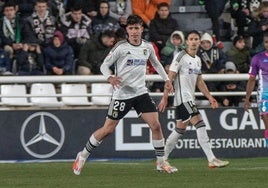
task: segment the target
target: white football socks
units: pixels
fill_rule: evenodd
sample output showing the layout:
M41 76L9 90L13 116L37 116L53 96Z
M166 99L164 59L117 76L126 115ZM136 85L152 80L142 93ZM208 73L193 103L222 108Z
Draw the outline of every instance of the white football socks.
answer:
M206 127L204 126L196 129L197 136L199 143L207 158L210 163L215 157L213 153L209 142L209 138L207 134Z

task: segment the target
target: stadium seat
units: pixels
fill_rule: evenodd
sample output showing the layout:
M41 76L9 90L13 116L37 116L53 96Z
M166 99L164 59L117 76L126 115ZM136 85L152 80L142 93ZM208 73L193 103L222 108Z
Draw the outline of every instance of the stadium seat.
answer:
M17 85L13 84L11 85L1 85L1 95L14 96L16 96L21 95L18 97L2 97L2 103L3 105L12 106L30 106L33 104L29 102L26 95L27 95L26 86L24 85Z
M110 96L97 96L92 97L91 102L92 100L93 105L109 105L111 98L112 91L112 87L111 84L101 83L95 83L91 84L91 90L92 94L98 95L99 94L103 94L101 95L106 94Z
M62 96L62 102L66 105L90 105L93 104L88 101L87 92L87 88L86 84L61 84L61 94L67 96Z
M63 103L57 99L56 95L56 91L55 86L51 83L32 83L30 91L31 95L33 95L30 99L30 100L33 104L34 105L41 107L58 107L63 106Z

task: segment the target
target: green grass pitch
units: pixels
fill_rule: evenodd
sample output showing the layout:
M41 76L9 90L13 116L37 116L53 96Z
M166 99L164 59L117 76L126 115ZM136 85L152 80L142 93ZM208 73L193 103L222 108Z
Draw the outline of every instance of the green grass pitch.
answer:
M179 169L177 173L171 174L156 172L153 160L137 161L115 161L101 162L91 161L87 162L80 176L74 175L72 171L72 162L30 163L0 163L0 187L3 188L75 188L161 188L261 188L268 187L268 158L254 158L230 159L230 164L227 168L213 169L208 169L206 159L171 159L170 163Z

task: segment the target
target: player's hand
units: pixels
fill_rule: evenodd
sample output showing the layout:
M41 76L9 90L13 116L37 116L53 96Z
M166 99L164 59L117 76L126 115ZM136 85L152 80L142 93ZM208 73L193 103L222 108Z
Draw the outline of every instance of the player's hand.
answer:
M117 88L119 88L121 84L121 78L119 77L114 76L110 76L108 79L108 82L112 85L114 89Z
M210 104L211 108L213 108L214 109L219 107L218 104L218 103L215 98L213 98L213 97L209 99Z
M164 112L166 110L167 104L167 99L163 97L162 98L159 104L158 105L158 109L160 112Z
M245 100L244 105L244 110L248 112L250 105L250 104L249 100Z
M165 83L165 84L164 88L169 92L167 93L172 93L170 94L174 93L174 89L172 84L170 80L167 80Z

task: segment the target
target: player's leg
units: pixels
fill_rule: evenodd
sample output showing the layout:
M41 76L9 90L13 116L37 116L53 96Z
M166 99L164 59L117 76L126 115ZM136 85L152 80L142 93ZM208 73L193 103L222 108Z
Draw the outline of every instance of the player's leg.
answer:
M158 119L158 113L156 112L150 112L148 113L143 113L141 116L143 119L149 126L152 132L152 140L153 146L155 150L156 160L156 166L158 171L165 171L169 173L172 173L177 171L177 168L170 166L170 165L165 159L164 154L165 142L162 131L160 123Z
M177 171L176 167L171 167L168 163L164 158L164 151L165 143L161 127L159 120L159 116L155 104L152 100L148 93L135 98L135 101L133 102L133 106L136 111L143 119L149 126L152 132L152 137L153 147L154 147L157 160L157 169L165 171L169 173L171 173Z
M73 170L76 175L79 175L87 159L91 153L93 149L94 149L100 145L103 139L114 131L120 119L122 119L127 113L131 108L131 103L127 102L130 100L112 100L108 110L108 116L103 126L95 131L90 137L86 144L86 145L83 150L78 153L75 161L73 165Z
M73 164L73 170L76 175L79 175L87 159L91 153L93 149L94 149L100 145L103 139L115 130L115 128L119 121L117 120L113 120L109 118L107 118L103 126L95 131L90 137L86 144L86 145L83 150L78 153L75 161Z
M188 124L188 122L183 122L180 120L178 120L175 128L172 132L168 137L166 141L165 150L165 159L167 160L170 154L174 149L175 148L177 143L178 143L178 140L182 137L186 130L186 128Z
M264 114L266 115L262 115L262 119L264 123L265 127L264 135L266 142L266 146L268 150L268 114Z
M190 121L196 128L197 138L201 147L205 154L209 162L208 166L211 168L220 167L224 167L228 165L230 163L227 161L222 161L216 158L212 150L209 142L209 138L207 133L205 124L200 114L196 114L198 115L193 116Z
M165 157L167 160L169 156L175 147L179 139L182 137L186 130L186 128L193 112L192 107L192 103L190 102L186 103L183 103L180 105L176 107L175 115L176 117L176 127L168 137L166 142L165 151Z

